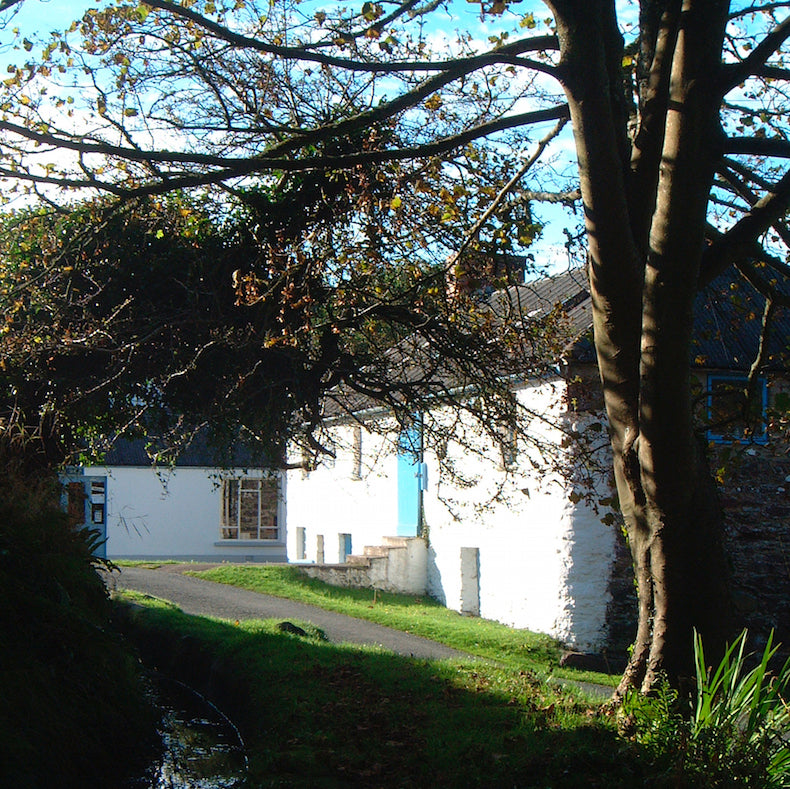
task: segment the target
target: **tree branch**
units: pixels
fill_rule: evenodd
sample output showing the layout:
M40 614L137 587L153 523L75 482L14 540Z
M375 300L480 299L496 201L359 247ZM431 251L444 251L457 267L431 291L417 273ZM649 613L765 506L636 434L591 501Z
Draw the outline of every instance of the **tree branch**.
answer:
M771 156L783 158L790 158L790 141L778 138L746 137L729 137L724 141L723 154L737 154Z
M773 187L772 191L756 202L749 212L725 233L721 233L707 248L703 254L699 286L704 286L732 264L754 257L754 246L759 236L769 228L785 214L790 206L790 170L788 170L779 182Z
M748 420L750 413L750 406L757 394L758 376L766 360L768 353L768 341L771 330L776 307L773 295L765 295L765 301L757 352L754 360L750 368L744 392L743 417ZM747 277L748 281L759 290L758 286Z
M532 191L522 191L515 203L531 202L560 203L570 207L581 200L581 192L578 188L570 191L558 192Z
M721 95L725 95L743 82L749 77L755 75L757 71L766 65L768 58L777 51L790 35L790 15L769 32L742 62L734 64L726 64L722 66Z
M755 70L752 76L766 79L783 80L790 80L790 70L768 64L760 67Z
M725 180L727 185L740 197L748 203L751 208L759 199L746 181L751 181L767 191L771 191L773 187L767 182L736 161L729 159L724 159L718 169L721 175ZM790 248L790 232L779 220L772 224L773 230L778 234L788 248ZM725 205L726 201L720 200L720 204ZM731 206L741 210L742 206Z
M778 0L775 2L769 2L763 3L761 2L733 12L729 15L729 19L734 20L751 14L760 13L777 10L777 9L790 7L790 0Z
M307 47L291 47L266 43L232 31L225 27L190 9L165 0L143 0L144 4L190 21L235 47L252 50L275 56L284 60L308 61L352 71L361 71L369 73L390 73L424 71L442 71L455 68L461 61L454 59L433 62L405 61L384 62L362 61L331 56L316 52ZM475 68L500 62L499 58L507 58L527 52L558 48L557 36L545 35L529 39L524 39L504 45L484 54L470 58L481 62Z
M763 189L769 191L774 187L771 183L737 160L727 157L722 160L725 166L741 176L741 177L750 181Z
M771 304L771 316L775 305L790 307L790 295L781 291L776 288L752 266L743 263L739 263L735 266L741 274L754 288L759 293L766 299L766 310L768 309L768 305Z
M481 137L510 128L569 117L566 105L502 118L434 142L407 148L377 151L367 151L341 156L315 157L297 159L275 156L245 157L224 157L207 154L160 151L145 151L101 143L88 143L35 132L7 122L0 122L0 130L18 133L35 142L58 146L82 153L96 153L133 162L196 165L217 168L207 172L191 173L168 173L157 183L134 187L129 187L91 177L81 179L64 176L44 176L7 168L0 168L0 176L35 183L81 188L94 188L120 196L137 197L163 193L171 190L219 183L240 177L274 171L295 172L344 169L358 165L436 156L467 144Z
M464 239L445 266L446 271L452 270L461 258L466 249L477 235L482 227L495 212L504 198L542 155L549 142L557 137L568 121L568 118L562 118L555 126L538 144L536 150L500 191L473 227L469 230Z

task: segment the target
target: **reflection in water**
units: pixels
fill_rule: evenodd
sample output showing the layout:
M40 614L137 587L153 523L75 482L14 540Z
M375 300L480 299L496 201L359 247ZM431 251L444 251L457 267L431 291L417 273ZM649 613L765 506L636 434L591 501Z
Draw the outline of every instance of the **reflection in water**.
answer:
M183 684L158 676L154 680L154 693L162 714L160 725L161 751L151 763L145 774L130 784L128 789L240 789L245 785L246 757L240 735L233 723L205 698Z

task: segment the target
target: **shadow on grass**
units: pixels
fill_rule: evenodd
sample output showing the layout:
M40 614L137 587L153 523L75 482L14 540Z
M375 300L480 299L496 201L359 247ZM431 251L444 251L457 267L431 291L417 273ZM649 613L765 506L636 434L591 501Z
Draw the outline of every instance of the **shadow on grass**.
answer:
M144 659L208 694L228 710L242 730L249 749L251 786L336 787L611 787L643 785L643 766L634 747L617 737L611 725L568 693L543 685L529 672L515 672L474 663L417 661L374 650L332 645L310 630L305 636L281 633L274 622L230 623L185 615L174 609L145 607L123 618Z
M224 565L209 570L187 573L193 576L266 594L280 596L340 613L361 618L438 641L459 650L501 661L506 659L520 663L522 668L553 670L558 676L595 681L607 681L587 671L584 675L559 669L560 648L556 641L545 635L508 627L500 623L476 617L465 617L426 596L419 597L371 590L333 586L320 580L307 577L299 568L282 566L268 567L237 565Z

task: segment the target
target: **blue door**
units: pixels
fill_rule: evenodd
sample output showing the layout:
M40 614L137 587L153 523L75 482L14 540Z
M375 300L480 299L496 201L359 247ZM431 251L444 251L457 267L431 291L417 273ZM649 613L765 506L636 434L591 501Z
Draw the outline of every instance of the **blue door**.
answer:
M419 420L414 425L402 431L399 437L397 474L398 490L398 536L418 536L421 532L422 489L424 489L425 471L422 461L422 438Z

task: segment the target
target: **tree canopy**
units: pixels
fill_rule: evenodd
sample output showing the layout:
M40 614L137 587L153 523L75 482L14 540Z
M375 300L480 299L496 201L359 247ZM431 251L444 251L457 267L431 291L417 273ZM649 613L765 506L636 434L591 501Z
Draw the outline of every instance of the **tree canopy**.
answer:
M300 346L294 335L310 326L310 363L319 389L342 381L397 405L402 387L370 388L363 376L398 338L422 332L441 359L452 331L477 372L492 383L503 370L479 340L486 318L452 328L461 289L434 286L465 263L461 253L526 254L540 228L540 202L577 206L583 223L594 314L595 344L611 435L615 475L639 587L640 623L625 685L652 686L662 671L678 678L690 665L692 628L720 643L728 636L726 569L720 548L721 524L706 464L693 429L689 361L694 293L731 266L763 299L765 332L776 310L787 307L790 183L785 48L790 29L789 3L780 1L644 0L639 3L550 0L545 6L485 1L456 37L446 34L460 19L456 3L437 1L370 2L344 7L307 2L266 3L207 0L145 0L90 9L70 30L43 43L19 32L19 61L9 67L1 102L0 176L57 203L57 188L97 190L121 200L148 199L188 188L258 213L250 228L259 252L234 267L240 307L269 304L282 330L257 340L257 352ZM566 121L573 134L574 168L562 156ZM357 357L334 339L353 325ZM578 239L572 212L567 244Z

